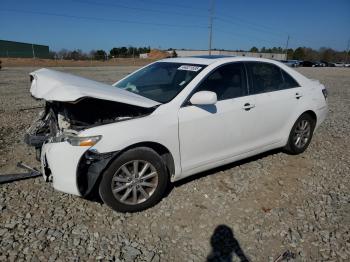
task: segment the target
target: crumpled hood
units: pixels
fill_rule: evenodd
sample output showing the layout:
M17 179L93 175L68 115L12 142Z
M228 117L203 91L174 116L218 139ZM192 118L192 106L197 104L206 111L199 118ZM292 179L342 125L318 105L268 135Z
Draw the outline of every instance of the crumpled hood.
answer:
M73 102L86 97L118 102L147 108L153 107L160 104L160 103L125 90L106 84L70 74L44 68L30 73L33 78L31 85L30 91L33 96L39 99L43 99L49 101L56 101Z

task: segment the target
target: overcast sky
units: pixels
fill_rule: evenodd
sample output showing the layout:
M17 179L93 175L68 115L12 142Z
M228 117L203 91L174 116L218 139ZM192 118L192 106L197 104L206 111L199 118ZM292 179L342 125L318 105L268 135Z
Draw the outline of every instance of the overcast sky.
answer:
M60 50L60 48L89 50L94 49L103 49L108 50L116 46L150 46L154 48L175 48L208 49L208 27L210 0L194 0L190 1L182 0L171 1L163 0L49 0L0 0L0 39L49 45L51 50ZM213 23L213 47L220 49L249 49L253 46L261 47L286 46L287 36L290 35L289 46L293 48L300 46L305 46L314 48L329 47L339 50L345 50L350 36L350 0L297 0L293 1L273 0L216 0Z

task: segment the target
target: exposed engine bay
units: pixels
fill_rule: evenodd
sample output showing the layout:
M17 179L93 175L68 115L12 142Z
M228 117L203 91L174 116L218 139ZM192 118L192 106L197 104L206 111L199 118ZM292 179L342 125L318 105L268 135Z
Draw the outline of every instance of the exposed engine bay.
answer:
M127 120L148 115L154 111L156 107L146 108L117 102L87 97L74 102L66 102L58 101L46 102L44 109L36 120L28 130L25 136L25 142L29 145L39 148L46 142L59 142L61 138L71 135L77 135L79 131L96 126Z

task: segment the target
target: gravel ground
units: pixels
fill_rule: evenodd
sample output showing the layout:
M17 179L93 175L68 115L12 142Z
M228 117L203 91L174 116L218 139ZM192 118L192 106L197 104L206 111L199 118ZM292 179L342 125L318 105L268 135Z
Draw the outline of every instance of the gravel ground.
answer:
M245 261L273 261L288 249L292 261L350 261L350 211L349 182L350 152L349 148L350 110L350 70L345 68L300 68L301 72L311 78L318 79L328 87L330 95L329 99L330 115L317 131L308 150L302 155L290 156L278 151L271 152L200 174L177 184L158 205L141 213L123 214L114 212L100 202L87 200L55 191L40 178L26 180L0 185L0 261L106 260L117 261ZM21 160L33 166L38 165L34 159L34 151L23 144L22 139L25 130L30 124L39 110L30 108L40 106L40 102L30 99L28 73L35 68L4 68L0 73L0 173L19 172L15 164ZM93 68L56 68L60 70L67 71L109 83L134 70L134 67L97 67Z

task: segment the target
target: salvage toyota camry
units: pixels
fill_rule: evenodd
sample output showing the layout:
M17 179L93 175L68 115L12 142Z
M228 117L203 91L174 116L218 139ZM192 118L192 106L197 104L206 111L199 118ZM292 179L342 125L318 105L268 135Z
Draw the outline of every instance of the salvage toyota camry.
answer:
M212 57L173 58L158 61L140 69L112 85L108 85L65 73L45 69L41 69L30 74L32 96L46 101L45 109L29 129L25 137L27 143L37 148L44 178L52 183L54 188L60 191L84 197L97 191L106 205L119 212L133 212L143 210L156 204L162 197L169 183L212 168L277 148L283 148L286 153L301 154L308 146L315 130L325 118L327 113L327 92L324 86L315 80L311 80L279 62L265 59L238 57Z

